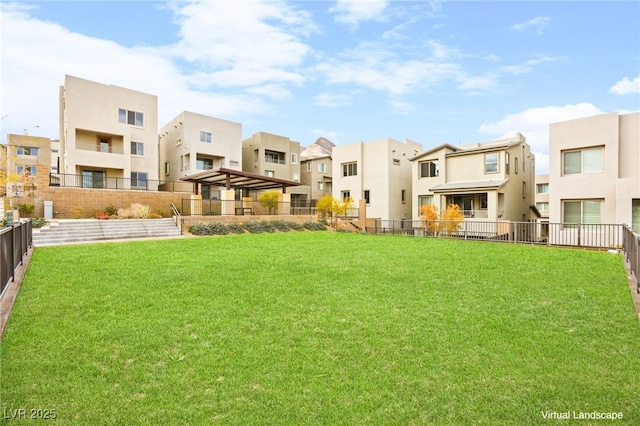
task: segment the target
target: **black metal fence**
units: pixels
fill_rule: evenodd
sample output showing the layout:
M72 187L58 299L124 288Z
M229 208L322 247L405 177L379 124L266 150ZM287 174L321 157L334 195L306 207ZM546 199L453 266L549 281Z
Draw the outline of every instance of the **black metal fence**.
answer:
M99 189L135 190L146 191L159 191L170 192L193 193L194 189L193 183L181 181L169 181L155 180L140 178L135 179L118 177L111 177L92 175L63 174L59 173L50 173L49 178L49 186L58 187L71 187L76 188Z
M2 294L7 286L14 278L16 269L22 262L29 249L32 245L32 224L31 220L27 220L16 223L12 226L6 227L0 230L0 294Z

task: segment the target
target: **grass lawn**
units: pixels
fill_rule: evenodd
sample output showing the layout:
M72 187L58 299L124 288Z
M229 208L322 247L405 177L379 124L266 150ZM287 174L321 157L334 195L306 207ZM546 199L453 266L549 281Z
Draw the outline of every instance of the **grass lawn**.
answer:
M553 424L545 413L623 413L623 423L640 424L640 328L620 256L607 253L504 244L321 232L293 232L36 248L0 348L0 408L6 418L17 409L54 409L61 424L363 424Z

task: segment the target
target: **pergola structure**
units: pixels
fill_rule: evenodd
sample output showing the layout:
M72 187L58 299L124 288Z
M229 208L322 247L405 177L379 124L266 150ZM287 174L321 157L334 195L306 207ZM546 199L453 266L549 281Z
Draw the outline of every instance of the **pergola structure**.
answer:
M286 193L286 188L288 187L301 185L302 183L283 179L264 176L232 169L222 168L217 168L181 178L180 180L196 183L196 191L198 191L198 184L207 184L222 187L227 190L235 189L239 189L251 191L257 191L271 189L282 189L282 193Z

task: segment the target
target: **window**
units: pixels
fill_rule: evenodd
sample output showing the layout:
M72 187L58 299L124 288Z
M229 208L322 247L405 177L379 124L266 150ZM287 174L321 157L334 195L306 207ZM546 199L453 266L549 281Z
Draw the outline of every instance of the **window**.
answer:
M118 121L121 123L142 127L144 120L144 114L140 112L132 111L120 108L118 111Z
M403 189L401 191L401 203L404 204L406 203L406 191L407 190Z
M307 161L306 164L306 170L307 172L311 172L311 161Z
M134 188L146 188L147 186L147 173L141 172L131 172L131 187Z
M640 199L633 199L632 202L632 228L636 233L640 233Z
M200 131L200 142L209 143L213 142L212 141L212 134L209 132Z
M430 160L419 163L420 171L420 178L435 177L439 176L439 164L438 160Z
M341 197L344 202L347 198L350 198L350 191L348 190L344 191L341 191Z
M515 165L514 170L517 175L518 173L518 159L519 158L515 157L515 162L514 167Z
M572 174L583 174L602 173L602 166L603 148L601 147L572 151L567 151L562 153L563 163L563 171L565 175Z
M421 207L425 205L432 205L434 204L433 195L422 195L418 197L418 205L419 211L418 209L418 214L422 215Z
M180 146L182 142L181 139L182 138L180 138L176 140L176 146Z
M509 174L510 172L510 154L509 152L505 152L505 173ZM516 174L517 172L517 166L516 168ZM516 161L517 163L517 159L516 157Z
M268 177L275 177L275 172L272 170L265 170L265 176Z
M317 184L317 189L320 190L324 190L324 182L322 181L318 181Z
M536 187L537 193L541 194L544 193L548 193L549 191L549 185L548 183L545 183L541 184L537 184Z
M296 153L291 153L291 163L293 164L297 164L298 162L298 157Z
M184 170L190 170L190 154L185 154L184 157Z
M300 177L298 173L294 173L293 176L293 181L296 182L300 182Z
M32 177L37 175L37 166L33 165L17 165L17 174L20 175L30 176Z
M97 151L99 152L106 153L110 153L111 151L111 139L109 138L99 136L97 140Z
M209 170L213 169L213 159L201 157L196 157L196 168L199 170Z
M549 203L547 202L540 202L536 203L536 208L540 211L548 211L549 209Z
M590 224L597 224L601 223L602 208L603 200L579 200L573 201L563 201L563 222L569 224L575 224L579 223Z
M342 173L343 177L352 176L356 176L357 174L357 165L356 161L351 163L346 163L342 164Z
M38 148L32 147L17 147L17 155L26 156L37 156L38 154Z
M523 181L522 184L522 198L526 198L527 193L526 186L526 182Z
M134 155L138 155L143 156L144 154L144 143L142 142L133 142L132 140L131 145L131 154Z
M285 153L273 151L265 151L265 162L270 163L281 164L285 164Z
M184 155L181 155L180 158L180 170L183 171L184 169Z
M327 171L327 167L326 163L318 163L318 172L322 173L326 173Z
M164 165L165 175L169 175L170 173L170 162L168 161L166 161Z
M364 190L363 193L363 197L366 202L366 204L370 204L370 190Z
M105 172L97 170L82 170L82 187L87 188L104 188L106 179Z
M482 193L479 197L480 201L480 209L487 209L488 207L488 197L486 193Z
M400 159L393 159L393 165L395 165L400 166Z
M485 157L485 173L493 173L498 172L498 153L492 153L490 154L486 154Z

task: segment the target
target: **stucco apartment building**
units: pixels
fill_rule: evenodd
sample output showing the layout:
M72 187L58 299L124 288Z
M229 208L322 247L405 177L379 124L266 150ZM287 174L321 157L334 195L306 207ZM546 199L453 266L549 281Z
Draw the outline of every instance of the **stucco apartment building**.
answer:
M332 151L335 146L332 142L324 138L319 138L316 142L301 151L300 155L301 175L301 183L309 188L309 197L311 201L316 201L323 197L332 195Z
M355 206L359 206L359 200L365 200L367 217L394 220L410 219L412 212L412 198L411 163L409 159L424 149L420 143L407 139L403 143L388 137L368 142L359 142L333 147L332 177L333 181L333 197L342 201L346 196L354 199Z
M412 165L413 197L416 208L412 211L414 221L421 217L420 206L433 203L441 212L450 204L458 204L467 220L492 221L504 220L519 221L527 221L537 218L537 212L534 207L534 191L535 159L524 136L518 132L515 137L457 146L447 144L441 145L411 158Z
M225 168L235 170L242 170L242 124L235 122L187 111L184 111L161 127L159 137L160 177L166 181L177 181L183 177L218 168ZM204 183L198 190L203 199L220 199L219 187L212 187Z
M636 232L640 231L640 112L625 114L614 112L594 116L549 124L550 153L549 188L549 222L554 223L584 223L625 224L632 225Z
M59 173L66 175L64 179L73 179L70 175L77 176L83 187L104 187L133 188L146 187L150 181L158 181L158 103L157 96L113 85L107 85L71 76L66 74L64 84L60 89L60 150L59 154L60 162Z
M545 222L549 222L549 174L541 174L535 176L535 197L536 207L540 213L539 221Z
M265 132L259 132L242 141L242 170L249 173L296 182L301 182L300 159L300 143L292 140L288 137ZM291 202L294 203L308 200L309 194L309 187L303 186L291 187L287 190L291 195Z

